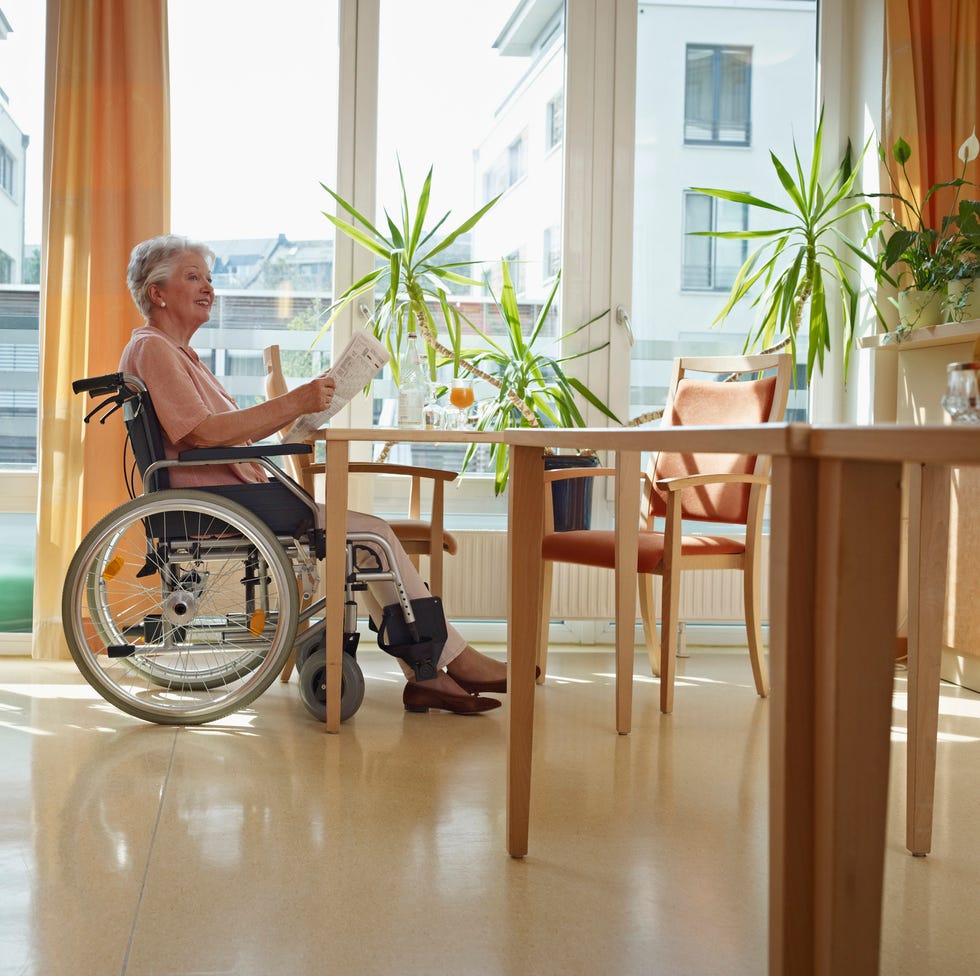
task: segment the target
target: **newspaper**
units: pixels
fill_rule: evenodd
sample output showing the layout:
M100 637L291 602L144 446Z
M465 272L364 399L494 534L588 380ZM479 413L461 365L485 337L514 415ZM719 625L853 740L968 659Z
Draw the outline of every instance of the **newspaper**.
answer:
M321 375L334 377L336 383L335 392L330 404L325 410L300 416L284 436L283 442L299 442L307 440L314 432L321 428L370 382L390 359L390 354L370 331L360 330L355 332L347 345L334 364Z

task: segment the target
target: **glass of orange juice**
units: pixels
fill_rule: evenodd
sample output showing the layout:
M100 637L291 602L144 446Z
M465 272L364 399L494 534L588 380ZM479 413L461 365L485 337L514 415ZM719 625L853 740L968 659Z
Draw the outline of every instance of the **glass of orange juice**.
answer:
M468 422L470 409L475 400L472 380L465 378L453 378L449 390L449 405L444 412L445 424L446 429L466 429Z

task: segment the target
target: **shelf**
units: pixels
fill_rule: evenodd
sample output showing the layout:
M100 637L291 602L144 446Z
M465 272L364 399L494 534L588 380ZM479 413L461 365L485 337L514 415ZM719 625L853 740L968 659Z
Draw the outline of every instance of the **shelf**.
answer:
M922 348L961 344L971 339L980 339L980 319L973 319L964 322L956 323L946 323L930 327L916 328L900 341L890 338L891 333L881 333L858 340L858 348L889 352L901 352Z

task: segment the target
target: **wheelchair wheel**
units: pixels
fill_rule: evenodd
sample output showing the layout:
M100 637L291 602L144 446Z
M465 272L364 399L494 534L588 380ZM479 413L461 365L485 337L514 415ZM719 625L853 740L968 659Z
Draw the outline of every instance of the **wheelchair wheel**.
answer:
M324 647L318 647L308 655L299 671L299 684L301 699L308 712L320 722L326 722L326 653ZM340 721L345 722L356 713L363 701L365 690L363 673L355 657L348 653L343 653Z
M167 490L134 499L105 516L86 536L70 564L63 592L63 624L70 652L85 679L110 703L141 719L162 724L201 724L228 715L251 702L267 688L283 667L296 634L298 607L294 570L288 556L272 531L244 507L206 492Z

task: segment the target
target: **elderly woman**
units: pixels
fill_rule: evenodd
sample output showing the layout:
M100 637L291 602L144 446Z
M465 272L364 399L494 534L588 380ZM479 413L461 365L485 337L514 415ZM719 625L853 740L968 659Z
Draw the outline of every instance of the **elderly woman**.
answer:
M204 244L168 234L138 244L131 253L126 283L147 324L135 329L121 356L120 370L140 378L148 389L159 421L168 458L190 448L245 445L277 433L301 415L326 409L334 393L334 380L320 376L285 394L241 410L189 344L197 330L208 321L215 296L210 277L215 254ZM436 708L462 714L486 711L501 705L498 699L482 697L479 692L506 692L506 666L475 651L453 627L447 626L448 636L439 659L435 677L420 681L402 660L408 682L402 696L407 710L420 711ZM198 488L222 484L265 482L269 477L258 464L241 463L171 469L171 487ZM347 512L348 531L373 532L386 539L392 547L408 597L413 600L429 596L427 588L385 520L361 513ZM378 583L371 586L373 600L382 606L397 602L392 583Z

